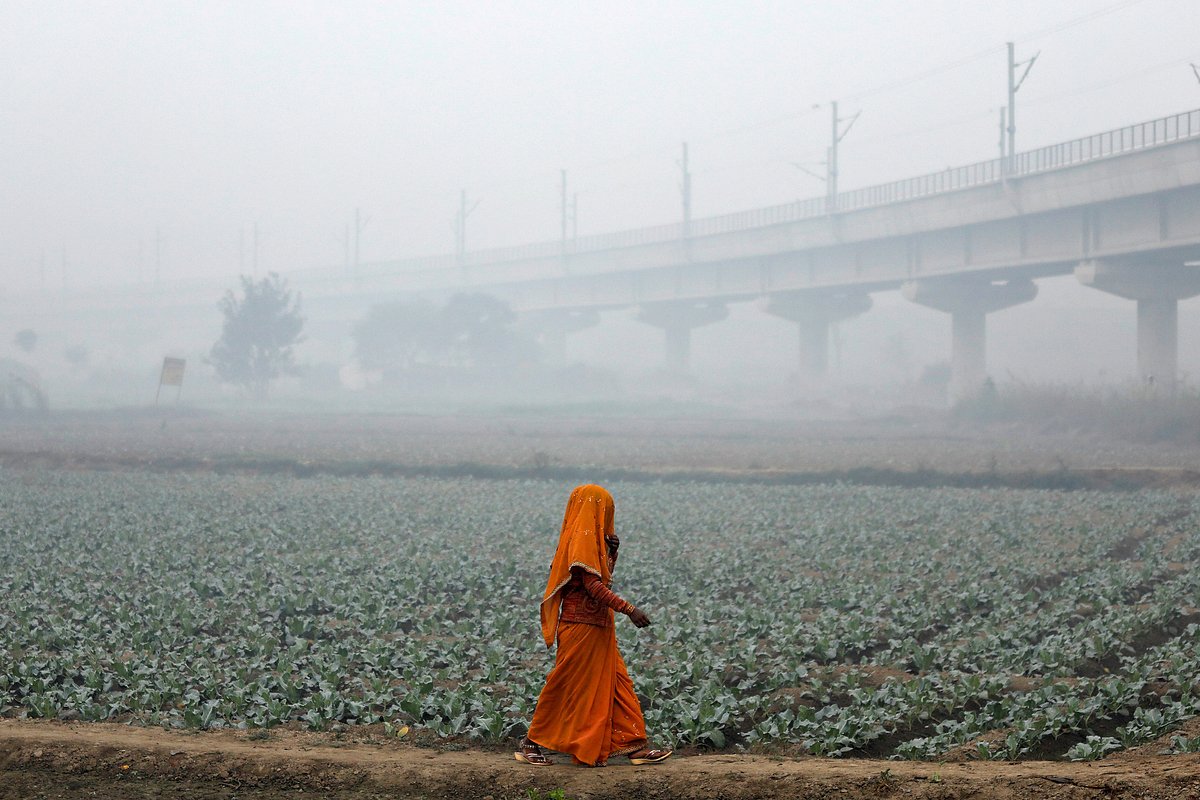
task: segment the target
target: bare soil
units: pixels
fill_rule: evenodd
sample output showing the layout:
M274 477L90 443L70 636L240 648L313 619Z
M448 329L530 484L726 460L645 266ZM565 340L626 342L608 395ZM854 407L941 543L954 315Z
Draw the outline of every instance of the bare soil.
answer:
M0 720L0 800L65 797L122 798L181 797L214 800L221 798L458 798L484 800L538 797L560 789L565 797L584 799L722 798L728 800L775 797L802 798L1143 798L1169 800L1200 797L1200 755L1161 756L1153 746L1117 755L1092 763L1046 762L923 763L776 757L760 755L700 755L676 757L660 765L635 767L619 762L602 769L575 767L562 757L553 767L533 767L516 762L508 751L424 749L402 741L276 730L265 739L252 739L246 731L182 732L111 724Z
M417 475L510 478L536 477L569 480L672 480L801 484L837 482L865 485L995 487L1118 490L1156 488L1192 491L1200 487L1200 442L1137 443L1093 434L1049 432L1015 424L965 425L926 415L869 420L813 421L790 419L719 418L699 419L585 417L553 415L475 416L241 414L142 409L123 412L68 412L39 417L0 417L0 465L82 470L128 469L315 475Z

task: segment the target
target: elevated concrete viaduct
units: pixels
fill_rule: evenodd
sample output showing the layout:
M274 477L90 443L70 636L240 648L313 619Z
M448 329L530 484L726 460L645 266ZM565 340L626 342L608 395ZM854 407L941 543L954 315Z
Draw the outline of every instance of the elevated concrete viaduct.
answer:
M293 286L302 292L311 328L340 343L339 358L349 358L349 331L374 303L416 296L441 298L460 291L486 291L508 300L560 360L569 334L601 322L605 313L619 310L662 331L666 361L673 370L687 368L692 330L725 318L729 304L755 302L765 312L795 323L800 340L800 373L813 381L826 372L829 326L869 311L874 293L900 290L907 299L946 312L952 345L953 389L958 398L978 390L986 374L986 315L1035 298L1038 278L1074 274L1082 284L1138 302L1138 372L1144 380L1169 390L1177 378L1177 301L1200 293L1200 110L1194 110L998 159L839 194L833 214L819 198L678 224L425 259L370 265L354 277L328 271L289 274ZM205 291L173 285L47 295L45 316L77 313L101 324L132 326L168 319L172 332L191 324L212 332L217 298L235 281L225 277ZM22 313L37 303L22 300ZM181 307L185 293L193 306Z
M686 241L665 228L625 232L607 248L467 266L461 286L497 293L525 313L557 308L589 309L636 308L638 318L665 330L669 364L678 369L686 363L688 330L722 318L725 304L758 300L766 311L797 323L801 334L801 373L818 377L826 368L828 325L870 309L870 293L902 289L906 299L947 312L951 319L953 390L960 397L979 389L985 376L985 315L1035 298L1037 278L1075 273L1082 283L1139 302L1139 373L1165 387L1175 381L1176 301L1200 293L1200 173L1200 110L1021 154L1006 163L993 161L840 196L837 214L825 214L810 201L693 222ZM412 274L406 283L415 289L432 276Z

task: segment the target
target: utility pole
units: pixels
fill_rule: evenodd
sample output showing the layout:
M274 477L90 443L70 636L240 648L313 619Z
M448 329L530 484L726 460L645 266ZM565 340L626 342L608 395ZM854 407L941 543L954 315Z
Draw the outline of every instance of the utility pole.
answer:
M354 221L354 269L357 274L360 263L360 250L361 230L362 226L360 209L356 206Z
M456 243L456 256L460 266L465 266L466 240L466 223L469 216L479 204L479 199L468 209L466 189L461 189L460 194L460 202L459 209L452 227L455 233Z
M561 169L560 194L561 218L561 248L563 256L567 254L568 232L568 214L567 191L567 174L565 169Z
M360 243L362 231L370 221L370 217L363 216L360 211L360 208L355 207L353 242L353 265L356 275L361 264L360 251Z
M1001 163L1001 172L1006 174L1007 170L1004 166L1006 162L1006 138L1007 134L1006 129L1006 109L1002 106L999 110L999 135L998 144Z
M346 222L343 233L334 236L335 241L343 246L343 263L346 273L351 273L351 249L350 224Z
M466 189L460 190L460 205L455 224L456 242L456 253L460 266L465 262L466 220L468 215L467 206Z
M840 124L846 120L838 116L838 101L831 101L831 143L826 160L827 170L826 182L827 188L826 210L828 214L837 211L838 183L839 168L838 163L838 147L840 142L849 132L861 113L856 113L848 119L847 124L843 130Z
M831 144L827 156L827 176L826 180L827 196L827 212L831 213L836 210L838 190L837 186L838 174L838 144L840 140L840 121L838 115L838 105L836 101L831 101L832 120Z
M689 168L688 146L687 142L682 142L682 158L678 163L681 169L681 182L680 187L682 203L683 219L682 235L685 240L690 237L692 210L692 195L691 174Z
M1037 58L1040 54L1040 51L1027 61L1015 62L1015 45L1012 41L1007 43L1008 65L1007 145L1007 154L1011 160L1016 151L1015 144L1015 99L1016 93L1024 82ZM1018 79L1016 72L1021 66L1025 67L1024 71Z

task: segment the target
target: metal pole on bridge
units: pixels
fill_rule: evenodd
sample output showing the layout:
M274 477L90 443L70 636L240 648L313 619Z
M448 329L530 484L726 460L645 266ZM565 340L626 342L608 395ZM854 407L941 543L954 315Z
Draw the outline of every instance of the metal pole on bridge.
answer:
M1008 64L1007 75L1008 94L1006 131L1007 135L1006 154L1011 157L1014 153L1015 141L1015 95L1016 91L1015 82L1015 55L1013 42L1007 42L1007 60Z
M838 185L838 146L841 140L847 135L861 113L861 111L849 118L845 130L841 129L840 123L844 121L838 115L838 101L831 101L831 142L827 159L827 193L826 210L828 214L837 211Z
M455 222L455 246L457 259L461 267L465 258L465 251L467 207L466 189L460 190L460 204L458 213Z
M564 168L561 172L560 200L561 214L561 247L562 255L565 256L567 252L568 232L568 215L567 192L567 173Z
M827 177L826 181L827 189L827 212L831 213L836 210L837 204L838 157L839 129L838 106L837 101L831 101L832 116L832 126L831 143L827 158Z
M1007 146L1007 154L1010 159L1015 155L1015 101L1016 93L1023 83L1040 53L1040 51L1027 61L1015 62L1015 46L1014 42L1007 42L1008 64ZM1018 80L1016 76L1016 70L1024 64L1025 69Z
M361 233L370 221L370 216L362 215L360 208L356 206L354 217L353 248L353 274L355 278L359 278L359 272L361 264L360 251L360 247Z
M466 227L467 219L479 204L481 200L476 200L468 209L466 189L461 189L460 194L460 202L459 209L455 217L452 227L455 234L456 256L459 266L465 266L466 242Z
M691 212L691 177L688 159L688 143L682 142L682 158L679 164L681 171L681 181L680 188L682 201L683 221L682 235L684 239L689 238L690 234Z
M999 110L999 138L998 142L1000 162L1000 172L1002 176L1007 175L1008 171L1006 152L1006 109L1002 106Z
M460 193L459 225L458 230L458 253L461 260L465 253L466 231L466 221L468 213L466 206L467 202L465 188Z

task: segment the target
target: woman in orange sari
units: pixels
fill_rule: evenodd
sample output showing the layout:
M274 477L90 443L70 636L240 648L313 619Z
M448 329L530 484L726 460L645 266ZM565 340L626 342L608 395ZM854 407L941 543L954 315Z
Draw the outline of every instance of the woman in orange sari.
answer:
M644 717L616 643L614 612L626 614L639 629L651 624L646 614L611 591L611 575L617 559L619 540L613 530L614 506L610 493L598 485L576 486L568 501L560 536L541 607L542 636L548 648L558 643L555 664L540 695L528 733L515 757L526 764L545 765L552 763L540 748L571 754L576 764L604 766L610 757L627 754L632 764L652 764L667 760L672 751L651 748L646 737Z

